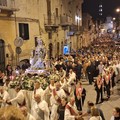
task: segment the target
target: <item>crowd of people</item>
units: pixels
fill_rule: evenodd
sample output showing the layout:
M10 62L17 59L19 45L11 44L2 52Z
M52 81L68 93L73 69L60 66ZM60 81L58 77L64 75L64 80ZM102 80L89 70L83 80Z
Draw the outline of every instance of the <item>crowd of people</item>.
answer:
M103 46L92 46L88 48L82 48L79 52L74 55L68 55L60 56L56 58L52 58L50 62L50 74L53 75L55 74L59 76L59 80L54 77L51 77L49 85L43 90L41 87L41 83L38 79L34 81L34 88L31 92L32 96L30 100L26 100L27 96L25 90L22 89L20 84L15 86L16 96L12 99L9 93L10 85L9 87L10 80L15 80L10 77L14 75L14 77L19 76L14 73L11 64L8 65L5 73L0 70L0 107L1 105L0 112L0 120L6 119L7 120L14 120L12 118L18 117L17 110L22 113L22 117L18 120L75 120L84 120L84 116L90 115L90 120L105 120L104 114L101 109L97 108L95 104L101 104L105 99L109 100L112 94L114 94L114 89L115 85L119 82L120 78L120 51L116 50L113 46L108 46L107 48ZM86 79L90 85L94 85L96 93L96 103L89 101L87 102L88 108L87 112L83 112L84 103L86 99L87 94L85 86L83 87L81 79ZM113 117L111 114L111 120L120 120L120 107L118 106L114 108L114 112ZM18 75L21 76L24 72ZM28 107L28 101L30 105ZM15 105L18 108L14 108ZM29 78L32 79L32 77ZM14 119L15 120L19 119Z

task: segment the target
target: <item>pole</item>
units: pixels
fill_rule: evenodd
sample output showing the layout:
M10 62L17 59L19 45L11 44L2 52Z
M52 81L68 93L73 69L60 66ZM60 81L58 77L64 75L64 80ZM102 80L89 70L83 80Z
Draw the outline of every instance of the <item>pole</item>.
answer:
M18 37L17 26L17 22L16 11L15 12L14 16L15 22L15 27L16 35L16 39ZM19 59L18 61L18 56L16 52L16 62L15 60L17 66ZM16 6L15 0L14 1L14 9Z

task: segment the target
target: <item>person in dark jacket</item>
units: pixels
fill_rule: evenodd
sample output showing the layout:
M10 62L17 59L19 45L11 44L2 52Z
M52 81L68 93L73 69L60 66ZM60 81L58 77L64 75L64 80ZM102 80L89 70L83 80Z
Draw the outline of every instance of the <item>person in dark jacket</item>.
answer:
M67 98L63 97L61 100L61 104L59 105L57 110L58 116L58 120L64 120L64 117L65 107L67 103Z
M6 67L6 74L8 77L12 75L13 70L11 65L9 63Z
M82 111L82 107L84 104L85 99L86 95L86 91L82 86L82 84L79 80L78 82L75 89L74 93L75 97L75 103L77 107L78 112L79 111Z
M81 78L81 76L82 66L80 61L77 62L76 71L76 78L78 82Z
M92 85L93 79L94 70L94 66L92 65L90 61L89 61L87 69L86 69L88 77L89 83L91 85Z
M96 100L96 104L98 104L100 96L101 94L101 102L103 102L103 95L102 84L103 86L102 76L100 75L98 75L97 80L95 82L95 88L97 95Z

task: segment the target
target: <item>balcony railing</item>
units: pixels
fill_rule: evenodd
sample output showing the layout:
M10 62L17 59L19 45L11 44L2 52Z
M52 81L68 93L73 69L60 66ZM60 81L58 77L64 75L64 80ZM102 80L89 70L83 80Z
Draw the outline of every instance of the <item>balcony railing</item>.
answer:
M4 8L9 9L13 8L13 2L15 1L9 0L0 0L0 8Z
M7 0L0 0L0 6L5 7L7 7Z
M49 17L46 15L44 15L44 24L47 25L71 25L73 22L71 17L67 16L58 16L58 17L54 15L49 16Z
M16 9L14 6L14 1L12 0L0 0L0 12L1 10L0 14L7 14L8 16L14 13L12 12L14 11L18 11L20 9Z
M73 22L71 17L67 16L60 16L60 24L63 25L72 25Z
M44 24L47 25L51 25L58 26L60 23L60 18L55 16L56 15L52 15L50 16L44 15Z

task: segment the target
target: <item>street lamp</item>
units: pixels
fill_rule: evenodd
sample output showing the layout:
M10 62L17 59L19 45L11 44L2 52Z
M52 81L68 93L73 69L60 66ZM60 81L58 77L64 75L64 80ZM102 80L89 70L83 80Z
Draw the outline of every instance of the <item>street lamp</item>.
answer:
M118 14L120 12L120 8L117 8L116 11Z
M113 20L114 21L117 19L114 17Z

